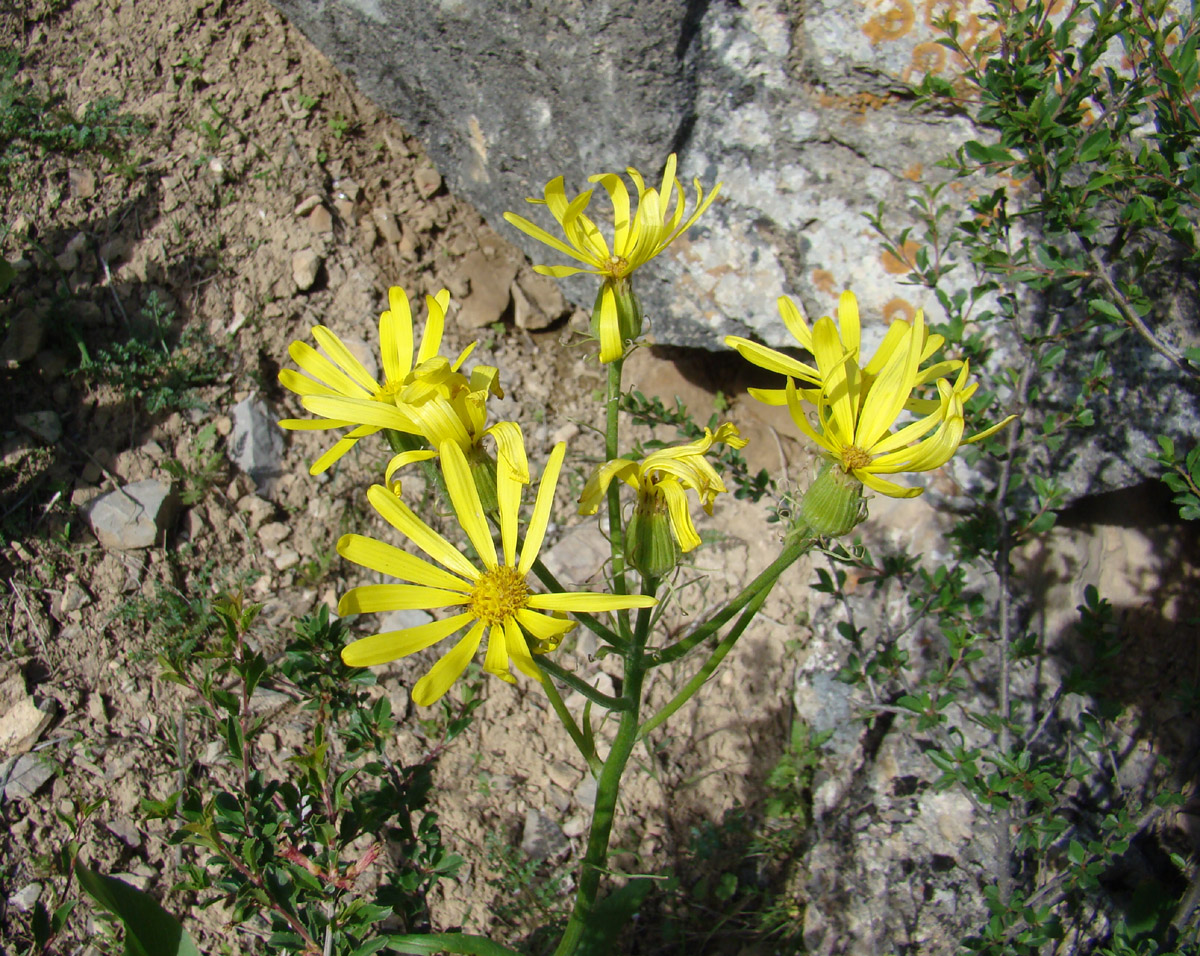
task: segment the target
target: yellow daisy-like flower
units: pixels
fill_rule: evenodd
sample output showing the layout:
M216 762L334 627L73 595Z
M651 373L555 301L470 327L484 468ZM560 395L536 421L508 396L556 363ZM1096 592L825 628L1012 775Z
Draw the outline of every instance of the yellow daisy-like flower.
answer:
M822 375L818 369L778 351L739 336L727 336L724 341L750 362L760 367L807 383L811 388L800 388L801 397L816 404ZM857 364L860 360L860 316L857 301L852 291L844 291L839 299L835 329L840 329L839 340L846 356ZM871 360L860 371L865 391L906 339L909 322L900 319L893 321ZM788 296L780 296L778 305L782 321L802 348L814 355L813 334L799 309ZM961 361L950 360L935 363L919 370L914 389L927 385L961 368ZM749 388L749 393L764 404L782 406L787 404L786 389ZM925 363L943 346L944 337L922 332L920 362ZM919 414L926 414L939 408L939 400L911 396L904 408Z
M638 507L644 514L666 511L674 538L683 552L689 552L702 543L689 513L686 489L694 490L707 514L711 515L716 494L728 491L722 479L704 456L714 443L721 442L740 449L747 444L731 421L720 425L715 433L706 428L704 437L688 444L660 449L649 454L640 462L628 459L614 459L599 466L590 477L579 500L579 513L586 515L595 514L612 481L618 478L639 491Z
M589 592L535 593L526 579L544 539L566 446L557 444L546 465L518 560L518 519L523 486L504 468L497 475L501 551L497 552L465 456L454 442L445 442L438 451L449 495L459 522L484 566L480 569L383 486L371 486L367 499L387 522L415 543L433 562L372 538L349 533L338 541L338 554L357 564L409 583L369 585L352 589L339 601L339 615L410 609L460 608L453 616L414 627L382 633L354 641L342 650L342 660L349 666L371 666L403 658L466 629L465 635L413 686L412 699L423 707L438 701L463 672L487 634L484 670L512 683L510 664L537 682L544 679L532 656L552 650L575 624L554 612L599 612L652 606L657 599L643 595L615 595Z
M412 421L404 417L398 425L380 426L358 416L353 405L343 405L329 415L309 406L310 398L352 399L365 404L394 407L399 393L423 372L431 373L430 383L446 386L474 347L474 343L463 351L453 364L441 358L442 370L436 360L442 337L450 293L444 289L435 296L427 296L428 317L418 350L416 346L411 310L407 294L399 287L389 288L389 309L381 314L379 324L380 352L385 381L379 384L336 335L324 326L313 327L312 334L325 356L303 341L293 341L288 353L307 376L289 368L279 371L280 384L301 396L306 408L326 417L314 419L284 419L278 424L288 430L315 430L351 427L351 431L313 463L309 473L320 474L345 455L359 439L390 426L410 433L419 431Z
M918 311L910 328L907 323L875 377L869 377L846 348L833 321L826 316L816 322L812 332L812 349L817 366L816 428L804 413L800 392L790 378L785 391L789 413L800 431L817 444L840 469L871 489L890 497L905 498L919 496L924 489L902 486L879 476L933 470L948 462L963 442L974 442L986 437L1011 421L1015 415L965 440L964 403L975 393L979 383L969 383L969 364L963 363L953 386L944 378L937 381L939 396L935 408L919 419L892 432L896 420L909 405L912 391L926 380L920 368L927 343L923 313Z
M706 196L698 179L694 180L695 208L685 221L687 202L685 190L675 175L676 155L670 154L659 188L647 187L641 174L631 166L625 170L637 189L636 208L631 207L631 197L623 179L616 173L595 174L588 179L606 190L613 208L613 236L611 245L592 219L585 214L594 190L589 189L568 200L562 176L547 182L542 199L531 198L526 201L547 206L562 230L566 242L514 212L505 212L505 220L530 236L583 265L536 265L534 271L557 278L584 272L600 276L604 279L597 301L593 330L601 344L600 360L606 364L622 357L625 339L635 337L641 332L641 311L629 283L629 276L640 266L659 254L695 223L719 193L720 182Z

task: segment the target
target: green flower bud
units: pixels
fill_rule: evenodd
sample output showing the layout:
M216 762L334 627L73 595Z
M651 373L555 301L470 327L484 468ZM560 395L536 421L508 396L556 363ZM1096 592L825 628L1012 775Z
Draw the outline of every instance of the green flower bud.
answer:
M640 494L631 519L626 529L625 558L628 565L636 570L645 578L660 578L674 570L678 561L679 549L672 532L666 503L660 494Z
M633 290L629 275L618 278L609 278L602 284L592 311L591 324L591 333L599 341L600 334L601 301L606 288L610 288L614 294L616 304L618 329L622 343L635 339L641 335L643 327L643 313L639 298Z
M822 467L816 479L802 497L799 508L799 521L817 534L829 537L836 537L846 534L865 518L867 513L866 500L862 493L862 483L833 462L827 462Z

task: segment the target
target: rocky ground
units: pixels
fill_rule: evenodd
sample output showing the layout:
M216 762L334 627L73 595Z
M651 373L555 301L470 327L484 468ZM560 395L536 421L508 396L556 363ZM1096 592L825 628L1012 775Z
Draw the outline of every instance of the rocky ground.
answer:
M320 433L277 431L275 419L306 414L276 380L291 342L322 322L370 361L388 286L400 285L415 296L448 288L454 300L444 353L478 340L473 361L499 366L506 395L492 414L521 420L536 471L558 439L570 441L571 454L547 548L549 562L575 584L599 579L605 541L570 505L603 448L597 432L603 375L578 334L586 319L496 231L449 191L416 142L363 98L265 0L33 1L0 14L3 44L21 53L21 77L58 94L73 115L106 96L142 125L113 155L36 156L9 174L0 252L18 267L3 309L3 396L14 415L3 423L0 475L5 585L0 607L0 778L3 784L0 896L4 926L17 927L39 895L54 893L45 860L69 839L57 814L77 802L104 801L83 836L89 863L164 895L179 875L163 826L140 823L139 800L162 797L176 786L182 751L203 764L220 764L222 753L187 723L185 694L160 680L155 655L202 619L206 601L237 587L265 606L258 637L269 651L286 641L293 616L327 605L364 578L333 551L342 532L389 533L364 507L364 487L379 476L381 449L359 450L323 478L305 468L327 445ZM816 691L793 697L798 675L836 667L827 646L810 647L809 564L792 569L724 668L644 755L622 801L615 865L651 873L697 858L699 843L735 811L754 815L799 705L816 722L826 704ZM449 847L469 861L460 881L443 885L433 905L438 925L517 939L531 927L499 905L489 833L515 853L538 831L556 847L556 867L569 874L586 828L590 781L539 694L489 680L474 723L440 759L436 804ZM782 421L745 400L735 362L655 347L638 351L628 364L628 379L648 394L683 399L702 421L718 409L751 437L747 458L786 480L806 475L812 461ZM779 546L767 499L755 505L729 497L699 527L708 540L669 626L713 606L771 560ZM381 687L401 716L395 754L413 760L427 744L406 692L432 658L425 655L381 669ZM1087 575L1105 562L1137 603L1148 592L1126 540L1067 539L1063 549L1093 554ZM979 864L961 806L929 797L924 810L945 852ZM939 533L930 509L907 501L885 510L878 539L897 544ZM579 644L563 655L602 686L617 673ZM299 741L295 715L285 709L267 729L282 758ZM878 788L892 793L902 767L882 760ZM211 912L191 925L204 942L221 927ZM649 692L665 701L674 674L661 673ZM718 936L713 951L737 953L741 944ZM1069 588L1058 604L1070 610L1079 599ZM71 929L82 942L86 919Z

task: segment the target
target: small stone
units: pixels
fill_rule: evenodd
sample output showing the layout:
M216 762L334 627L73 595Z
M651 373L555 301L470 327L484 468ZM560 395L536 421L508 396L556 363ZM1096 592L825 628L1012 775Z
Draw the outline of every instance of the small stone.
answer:
M333 224L332 216L328 209L323 205L319 205L312 210L308 217L308 222L309 226L314 232L321 233L327 233L332 232Z
M377 208L372 211L372 218L382 238L390 244L398 244L402 237L402 232L393 213L385 209Z
M321 257L312 249L305 249L295 253L292 258L292 276L298 291L306 291L312 288L316 281L321 265Z
M98 496L86 507L86 514L94 534L104 547L119 550L131 550L150 547L162 542L178 510L179 500L168 485L158 480L149 479L127 485L115 491Z
M413 181L419 194L424 198L429 199L437 193L442 185L442 178L435 168L429 167L421 167L414 174Z
M110 264L120 260L127 260L129 255L129 240L123 237L114 237L101 244L98 250L99 259Z
M91 692L88 697L87 706L89 715L99 726L106 726L109 720L109 715L107 707L103 697L99 692Z
M274 516L275 508L271 503L256 495L247 495L237 500L237 506L238 510L246 513L248 526L253 534L260 526L270 518Z
M138 848L142 842L142 834L131 820L127 818L117 818L106 823L105 828L123 843L134 849Z
M18 912L27 913L31 911L37 903L42 893L42 884L33 881L8 897L9 904Z
M416 609L393 610L376 618L374 623L380 633L406 629L430 623L433 619L432 615L423 610Z
M8 780L4 787L4 795L6 799L24 798L28 799L34 796L54 775L54 769L49 762L34 754L24 754L0 764L0 781Z
M64 589L61 601L61 610L65 613L70 613L92 604L92 597L85 589L75 582L69 582Z
M551 445L555 445L561 442L569 442L580 434L580 427L573 422L568 422L561 426L551 435L550 440Z
M307 197L298 204L294 209L294 215L297 217L303 217L312 212L315 208L321 204L321 198L314 194Z
M558 285L547 277L534 273L530 273L518 279L514 288L514 303L517 303L516 292L522 293L529 310L524 317L519 310L514 313L514 320L518 327L533 330L545 328L561 318L567 312L568 304Z
M18 425L47 444L53 445L62 437L63 431L62 423L56 412L47 410L16 414L14 418Z
M299 564L300 560L300 555L293 549L289 548L285 548L276 556L273 563L278 570L283 571L288 570Z
M544 860L556 858L569 851L570 843L560 826L540 811L530 808L526 812L520 849L531 859Z
M271 522L261 526L257 533L260 540L269 547L276 546L289 536L291 530L289 526L282 522Z
M462 302L455 321L461 328L473 330L482 328L500 320L507 310L511 299L511 287L517 271L517 264L506 259L490 258L480 251L468 254L460 263L457 270L460 276L467 276L470 280L470 293Z
M549 778L558 787L565 791L571 791L574 787L579 776L578 770L568 763L561 761L551 761L546 767Z
M589 773L578 786L574 789L574 797L579 804L584 807L589 807L594 806L598 790L597 782Z
M96 189L96 177L94 172L89 169L73 168L68 171L68 178L72 194L75 198L86 199L94 196Z
M357 202L361 194L361 188L355 180L349 177L345 177L334 182L335 199L339 199L348 201L352 203Z
M581 836L586 833L589 827L589 819L583 814L576 814L570 818L564 823L562 828L564 835L570 838L576 838Z
M284 450L284 437L275 420L264 402L256 396L250 396L237 404L232 411L232 429L226 447L228 456L233 463L253 480L257 490L261 491L282 473L282 458Z
M334 208L339 218L344 222L348 224L353 225L358 222L358 214L356 205L352 201L344 199L338 199L334 201Z
M56 708L55 702L51 699L46 700L43 707L36 706L32 696L27 693L23 676L18 671L0 685L0 700L7 708L0 718L0 752L12 756L28 752L40 737L53 718Z
M586 522L569 530L560 541L542 555L543 562L562 583L577 586L584 584L597 574L611 555L610 544L594 522Z

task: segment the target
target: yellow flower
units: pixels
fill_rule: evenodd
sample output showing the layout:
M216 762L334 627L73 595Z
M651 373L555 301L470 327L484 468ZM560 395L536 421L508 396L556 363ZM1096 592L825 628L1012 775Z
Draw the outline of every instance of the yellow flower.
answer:
M920 366L927 344L923 312L918 311L911 326L905 325L874 378L858 367L854 354L847 349L832 319L824 317L815 322L811 339L817 369L816 428L810 423L801 405L801 393L790 378L785 391L789 413L800 431L816 443L837 466L871 489L890 497L905 498L921 495L923 489L903 486L885 479L880 475L934 470L949 461L964 440L964 403L974 394L979 384L969 382L969 365L963 362L953 387L945 378L936 381L939 397L934 408L918 420L891 431L899 415L910 406L911 391L926 380ZM1012 417L964 441L978 441L1006 425Z
M578 273L596 274L604 279L594 312L593 331L601 343L600 362L611 362L623 356L625 339L636 337L641 331L641 312L628 280L633 271L660 253L697 221L719 193L720 182L706 196L698 179L694 180L695 209L685 221L686 191L675 175L676 158L673 153L668 159L659 188L647 187L641 174L631 166L626 170L637 191L636 209L631 207L630 193L619 174L607 173L590 176L588 182L597 183L607 192L613 208L613 229L611 245L590 217L585 214L594 190L589 189L568 200L561 175L545 185L543 199L529 198L528 202L546 205L561 228L566 242L521 216L506 211L504 219L528 235L583 265L537 265L534 270L544 275L562 277Z
M457 371L475 345L466 348L453 364L438 356L450 294L444 289L434 297L427 296L428 317L420 344L416 349L411 309L406 293L399 287L389 288L389 309L381 314L379 324L380 351L385 380L380 385L334 333L324 326L315 326L311 333L325 355L303 342L294 340L288 352L306 376L292 369L282 369L278 378L283 386L301 396L306 408L324 414L309 405L309 399L350 399L366 405L394 407L398 394L423 373L444 385ZM336 411L317 419L286 419L279 422L285 430L312 430L351 427L351 431L315 461L309 471L315 475L326 470L348 452L360 438L373 434L382 427L358 415L354 404L336 406ZM389 427L408 432L419 431L414 423L405 417Z
M721 442L740 449L747 444L732 422L719 425L715 433L706 428L704 437L686 445L664 448L651 453L640 462L622 458L611 460L599 466L590 477L579 500L579 512L586 515L595 514L613 479L622 480L639 492L638 508L647 513L665 510L669 517L672 533L681 550L686 553L702 543L690 516L686 494L687 489L695 490L706 513L711 516L715 495L728 491L721 478L704 456L714 443Z
M801 398L816 403L821 379L819 370L787 355L739 336L727 336L724 341L751 363L770 371L801 380L814 388L800 388ZM857 300L851 291L844 291L839 299L835 329L840 326L839 340L848 358L857 364L860 360L860 321ZM859 372L867 388L906 339L909 323L904 320L894 320L872 358ZM803 349L814 354L813 335L801 312L789 297L781 295L777 303L784 324ZM962 363L958 361L942 361L919 370L914 388L924 386L958 369ZM786 389L749 388L749 393L764 404L782 406L787 404ZM944 344L944 338L924 331L920 362L928 361ZM937 399L926 399L917 396L909 398L905 408L921 415L935 410L939 404Z
M350 534L338 540L338 553L352 562L409 583L369 585L352 589L341 599L338 610L341 615L408 609L460 608L453 616L414 627L378 634L352 642L342 650L342 660L349 666L373 666L413 654L467 628L466 633L413 687L412 699L424 707L439 700L462 673L488 633L484 670L513 683L510 664L534 680L544 680L532 654L550 652L575 625L554 612L598 612L654 605L654 597L586 592L534 593L526 579L545 537L566 443L557 444L547 462L518 561L517 543L522 487L505 468L497 474L501 549L498 554L464 455L454 442L445 442L438 450L449 495L458 520L483 565L481 570L387 489L377 484L368 490L368 500L386 521L416 544L432 562L372 538Z

